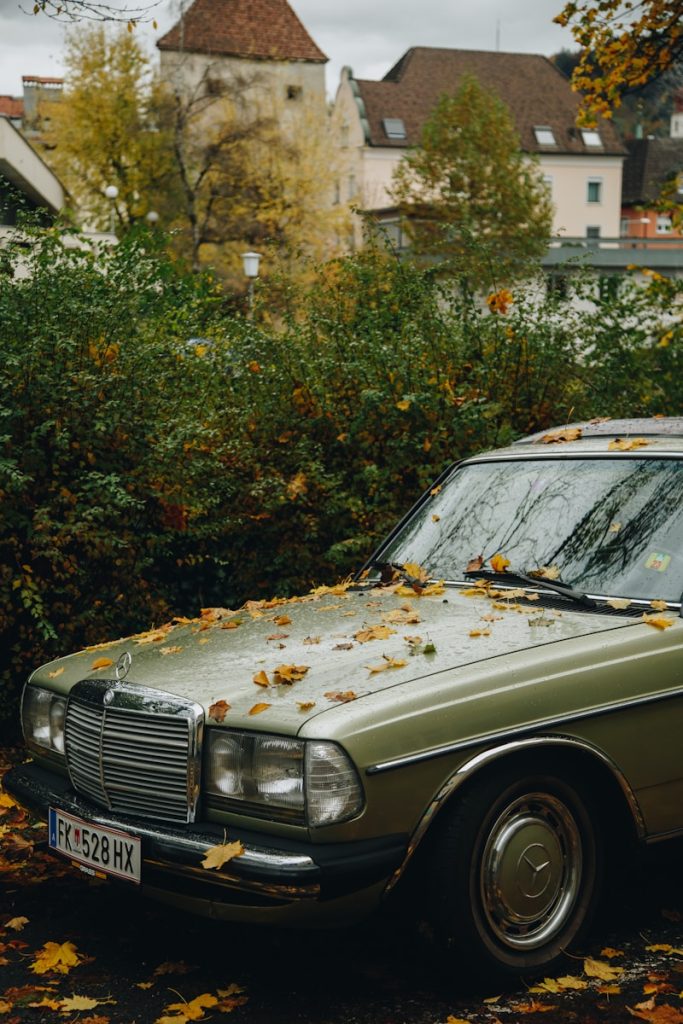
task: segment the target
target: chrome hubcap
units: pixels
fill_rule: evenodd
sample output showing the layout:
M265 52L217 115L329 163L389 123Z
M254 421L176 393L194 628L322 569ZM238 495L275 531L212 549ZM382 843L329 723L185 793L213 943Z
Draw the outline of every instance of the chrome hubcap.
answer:
M522 796L506 807L494 824L483 851L480 872L480 889L485 916L496 938L509 947L520 950L534 949L551 940L563 928L575 905L579 892L582 873L582 850L579 829L573 816L561 800L547 793L532 793Z

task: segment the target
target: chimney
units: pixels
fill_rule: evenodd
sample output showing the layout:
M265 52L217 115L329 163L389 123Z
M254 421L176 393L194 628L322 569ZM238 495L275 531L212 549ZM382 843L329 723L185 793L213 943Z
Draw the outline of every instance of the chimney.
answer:
M673 96L673 111L670 123L670 138L679 139L683 138L683 89L678 89Z

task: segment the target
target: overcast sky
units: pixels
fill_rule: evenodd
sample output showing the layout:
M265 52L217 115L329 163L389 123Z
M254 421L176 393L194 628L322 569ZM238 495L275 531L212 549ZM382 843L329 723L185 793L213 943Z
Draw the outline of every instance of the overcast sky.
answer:
M328 93L334 94L342 65L349 64L358 78L380 79L409 46L419 45L488 50L498 49L505 51L551 54L564 47L574 47L570 33L553 24L552 18L562 8L562 0L341 0L291 0L292 5L313 38L330 59L326 69ZM59 76L63 74L62 56L64 28L42 14L35 16L22 12L32 10L34 0L0 0L0 94L21 95L21 75ZM162 0L152 11L160 27L154 32L150 24L135 29L153 50L153 42L177 20L178 0ZM126 6L125 0L110 0L118 9ZM129 8L136 1L128 0Z

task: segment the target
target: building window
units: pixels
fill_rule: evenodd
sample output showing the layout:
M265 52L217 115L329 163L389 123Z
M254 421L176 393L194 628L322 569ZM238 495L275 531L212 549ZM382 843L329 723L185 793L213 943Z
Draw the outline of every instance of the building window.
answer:
M656 222L656 227L655 229L657 234L669 234L672 230L672 221L670 216L665 214L657 215Z
M288 100L300 100L302 96L303 91L302 86L298 85L288 85L286 88L286 96Z
M622 218L620 222L620 237L628 237L630 234L630 218Z
M594 243L600 238L601 234L601 230L600 226L586 226L586 239Z
M537 144L541 146L557 146L553 131L549 126L536 126L533 129Z
M403 119L399 118L384 118L382 122L385 134L388 139L397 140L401 140L406 139L407 135L405 125Z
M581 129L581 134L584 145L589 148L602 148L603 144L599 132L596 130Z
M602 200L602 179L598 178L588 179L587 186L587 203L600 203Z

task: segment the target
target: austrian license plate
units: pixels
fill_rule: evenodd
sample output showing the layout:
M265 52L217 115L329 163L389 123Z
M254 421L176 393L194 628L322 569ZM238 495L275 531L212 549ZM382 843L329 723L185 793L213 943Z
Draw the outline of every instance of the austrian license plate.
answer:
M49 808L49 847L96 874L104 873L139 884L141 876L141 842L139 838L118 830L94 825L55 808Z

